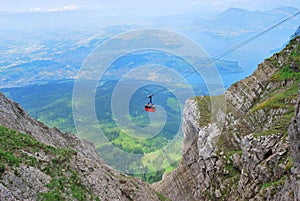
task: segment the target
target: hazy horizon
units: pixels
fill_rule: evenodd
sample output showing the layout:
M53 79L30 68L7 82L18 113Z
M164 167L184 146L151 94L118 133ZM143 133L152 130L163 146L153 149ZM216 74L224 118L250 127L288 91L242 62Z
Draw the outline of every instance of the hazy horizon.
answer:
M140 1L130 0L124 1L118 0L104 1L88 0L90 1L76 0L72 0L61 1L57 0L47 1L33 0L23 1L19 0L9 1L0 0L0 9L7 12L53 12L77 10L95 10L100 12L104 15L112 15L116 16L128 15L151 16L174 14L180 13L197 11L205 13L209 13L220 12L229 8L232 7L240 8L250 10L269 10L280 7L289 7L300 8L300 4L298 0L277 1L271 0L262 1L254 0L217 0L213 1L203 0L187 0L183 2L179 0L166 0L162 1L156 0L150 1Z

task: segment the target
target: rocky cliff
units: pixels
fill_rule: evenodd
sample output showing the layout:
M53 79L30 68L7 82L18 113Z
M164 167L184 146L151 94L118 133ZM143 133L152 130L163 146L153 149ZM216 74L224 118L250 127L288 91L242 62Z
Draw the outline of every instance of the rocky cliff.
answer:
M147 184L139 180L115 171L105 165L101 160L98 153L92 144L86 141L81 140L70 134L66 133L62 133L57 129L53 128L49 128L40 122L33 119L17 104L8 99L0 92L0 201L27 200L131 200L165 200L164 196L156 192Z
M191 200L300 200L300 176L299 172L300 154L300 133L299 109L300 105L298 96L300 77L300 37L294 39L280 52L265 60L252 75L230 87L223 96L215 97L198 97L187 101L185 107L182 127L185 135L183 150L183 158L179 167L174 172L164 175L162 182L154 184L155 189L167 195L175 201ZM296 105L296 113L294 109Z

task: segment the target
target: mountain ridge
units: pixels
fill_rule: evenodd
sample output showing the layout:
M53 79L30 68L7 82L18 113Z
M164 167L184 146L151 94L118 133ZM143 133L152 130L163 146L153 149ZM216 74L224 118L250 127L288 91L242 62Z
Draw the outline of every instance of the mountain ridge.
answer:
M174 172L164 175L163 180L154 184L154 188L175 200L288 200L298 200L300 191L299 184L300 175L298 161L299 138L300 132L296 125L299 125L299 108L300 94L299 90L300 52L300 37L294 39L280 52L265 60L251 76L234 84L221 97L199 97L187 101L185 107L182 127L185 135L182 160L179 167ZM292 156L289 150L289 138L296 140L292 142ZM220 103L219 107L211 108L207 103ZM298 120L292 120L294 126L289 127L292 117ZM226 104L221 101L226 99Z
M80 139L69 133L61 133L57 128L49 128L41 122L33 119L16 103L8 99L0 92L0 181L0 200L59 200L63 199L72 200L168 200L161 194L157 193L151 189L149 184L143 182L139 179L130 177L122 173L115 171L103 163L97 151L92 143Z

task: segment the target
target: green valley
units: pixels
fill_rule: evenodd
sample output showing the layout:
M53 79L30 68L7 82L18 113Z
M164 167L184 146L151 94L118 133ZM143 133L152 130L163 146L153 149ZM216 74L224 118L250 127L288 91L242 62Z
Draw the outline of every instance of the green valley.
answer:
M177 161L180 160L182 136L176 136L180 130L181 118L181 111L180 106L176 99L172 94L165 92L158 95L155 100L167 110L167 119L166 124L157 126L164 126L160 133L151 138L143 139L136 138L120 130L116 124L112 114L110 100L116 81L108 81L103 84L99 85L97 90L95 107L99 124L94 126L103 131L109 142L102 144L95 143L96 148L98 149L102 158L110 161L109 165L118 169L119 162L120 154L110 147L115 147L124 153L137 154L140 162L129 164L126 168L128 174L140 176L151 183L160 180L164 172L173 170L177 165ZM74 82L72 79L65 81L59 81L36 85L14 88L0 89L9 97L16 101L31 114L35 118L43 122L50 127L56 127L66 132L70 132L76 134L76 130L73 119L72 110L72 93ZM132 105L129 118L139 127L145 127L149 125L150 121L149 114L142 109L146 100ZM133 98L133 102L138 97L144 96L149 92L147 88L137 91ZM86 137L92 139L98 135L94 133L88 133ZM142 166L142 174L135 172L136 166ZM170 144L172 145L168 153L164 153L164 148ZM134 133L136 131L128 129L126 132ZM96 104L101 102L106 104Z

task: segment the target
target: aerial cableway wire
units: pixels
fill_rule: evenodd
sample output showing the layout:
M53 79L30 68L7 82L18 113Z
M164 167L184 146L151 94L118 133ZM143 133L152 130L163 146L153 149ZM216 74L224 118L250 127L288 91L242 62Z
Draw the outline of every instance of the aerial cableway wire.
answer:
M300 14L300 11L290 16L275 24L268 28L249 38L242 41L223 51L222 51L215 56L206 63L200 66L201 67L205 67L217 61L233 52L238 49L246 45L265 34L270 31L290 20L294 18ZM173 81L169 84L170 86L173 82L175 84L179 81L197 72L197 69L195 69L190 72L189 71L185 72L182 72L186 75L181 76L177 79ZM165 89L160 89L160 90L150 93L154 95L162 92Z

